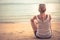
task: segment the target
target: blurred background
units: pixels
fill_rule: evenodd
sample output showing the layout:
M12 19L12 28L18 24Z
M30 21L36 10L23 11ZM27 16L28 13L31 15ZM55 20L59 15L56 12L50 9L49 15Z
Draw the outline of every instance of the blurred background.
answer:
M41 0L43 1L39 0L0 0L0 22L29 22L32 16L34 15L38 15L39 14L38 10L38 6L41 2L42 3L46 4L46 9L47 7L46 14L50 14L52 17L52 22L60 22L60 0Z
M32 16L37 15L40 13L38 12L38 7L40 3L43 3L46 4L46 8L47 10L46 10L46 14L50 14L52 16L52 24L51 25L52 32L53 32L52 35L54 36L50 39L49 40L59 40L60 39L60 0L0 0L0 40L29 40L30 39L30 40L37 40L36 38L34 38L34 33L33 33L33 30L30 23L30 19L32 18ZM46 40L48 40L47 38ZM26 34L28 34L26 35ZM41 40L39 39L39 40ZM44 39L45 40L45 39Z

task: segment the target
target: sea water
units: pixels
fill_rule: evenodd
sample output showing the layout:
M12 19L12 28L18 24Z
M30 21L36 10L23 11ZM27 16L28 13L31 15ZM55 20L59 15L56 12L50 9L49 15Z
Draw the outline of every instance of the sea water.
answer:
M0 22L29 22L31 18L35 15L38 15L39 13L38 8L39 4L37 3L0 3ZM60 22L60 3L46 3L46 14L50 14L52 18L52 22Z

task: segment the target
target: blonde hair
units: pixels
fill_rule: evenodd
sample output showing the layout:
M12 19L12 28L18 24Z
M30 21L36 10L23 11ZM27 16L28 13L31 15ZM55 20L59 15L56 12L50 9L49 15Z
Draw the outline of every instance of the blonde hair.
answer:
M46 5L44 4L39 4L39 7L46 7Z

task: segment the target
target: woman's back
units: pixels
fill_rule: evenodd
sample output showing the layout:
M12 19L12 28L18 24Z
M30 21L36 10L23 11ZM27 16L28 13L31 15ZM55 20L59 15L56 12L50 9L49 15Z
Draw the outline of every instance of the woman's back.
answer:
M36 35L40 37L47 37L51 36L51 21L49 21L49 14L46 19L43 21L38 18L38 16L36 16L38 24L37 22L37 31Z

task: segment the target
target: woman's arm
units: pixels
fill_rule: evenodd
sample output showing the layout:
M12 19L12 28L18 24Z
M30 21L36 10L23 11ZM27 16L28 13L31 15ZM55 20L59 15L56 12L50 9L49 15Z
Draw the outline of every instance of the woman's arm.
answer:
M51 15L49 15L49 20L51 23ZM50 24L51 33L52 33L52 29Z
M33 29L34 33L37 29L37 27L34 21L36 18L36 16L34 16L31 20L31 25Z

